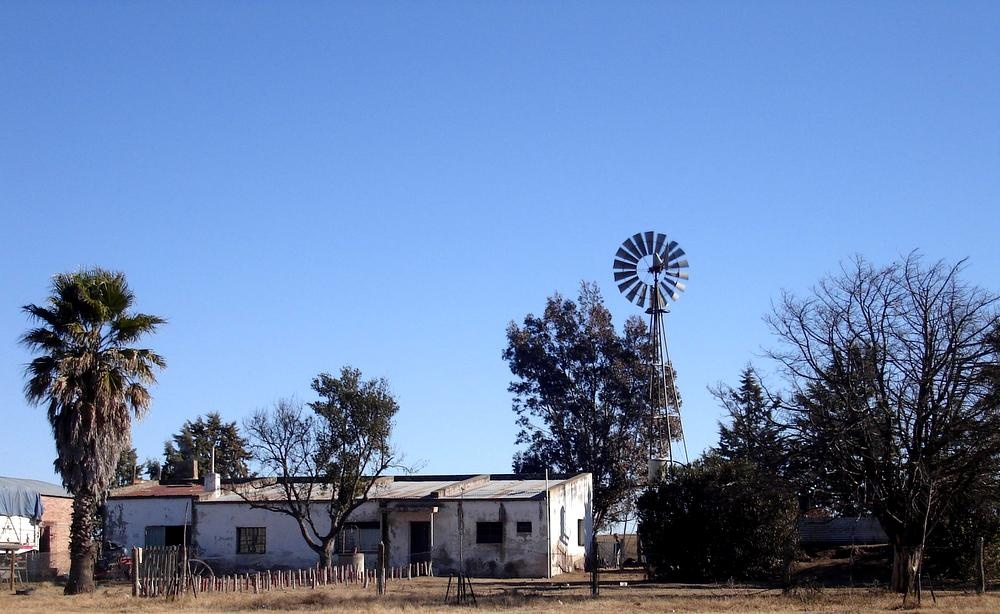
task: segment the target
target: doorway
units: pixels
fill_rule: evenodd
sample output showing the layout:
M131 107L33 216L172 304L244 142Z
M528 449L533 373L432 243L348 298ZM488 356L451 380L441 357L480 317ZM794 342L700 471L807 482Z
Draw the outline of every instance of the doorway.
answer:
M410 562L426 562L431 560L431 523L428 521L410 521Z

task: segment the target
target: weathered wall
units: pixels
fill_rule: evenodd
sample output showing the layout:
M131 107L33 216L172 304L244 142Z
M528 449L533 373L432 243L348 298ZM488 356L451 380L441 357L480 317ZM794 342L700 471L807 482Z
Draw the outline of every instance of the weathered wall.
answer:
M73 498L41 496L44 508L42 526L47 535L48 547L48 554L46 564L49 575L61 575L69 572L70 560L69 552L70 532Z
M590 476L586 475L550 488L547 514L545 499L499 499L435 500L438 511L432 515L429 508L414 507L403 500L388 503L387 525L389 565L402 566L412 561L410 536L411 522L432 521L433 543L432 556L437 574L462 570L474 576L541 577L583 567L590 540L592 492ZM240 501L209 500L197 502L192 526L193 540L199 549L199 556L209 562L217 572L240 569L291 568L309 567L316 564L318 556L306 543L296 522L286 515L253 508ZM184 524L186 499L149 498L113 500L109 502L109 534L112 540L127 546L143 544L146 525ZM266 551L262 554L237 554L237 527L266 527ZM503 540L498 544L477 544L477 522L502 522ZM351 522L378 522L383 516L377 500L365 502L351 515ZM531 522L531 531L517 533L517 522ZM579 545L578 519L584 519L583 546ZM319 512L316 516L319 531L325 532L328 527ZM376 564L375 555L366 553L366 566L371 568ZM546 561L546 552L551 552L550 565Z
M551 533L552 575L584 568L593 530L592 523L592 481L589 473L549 489L549 514ZM579 519L584 519L582 537L578 528Z
M472 500L458 501L441 501L433 522L434 539L433 558L437 573L449 573L461 571L477 577L545 577L545 500ZM477 522L503 522L503 541L498 544L477 544ZM408 560L409 535L407 528L398 532L399 538L393 548L393 564L405 564ZM531 533L517 533L516 526L519 521L532 523ZM400 520L410 520L404 516L399 516Z
M157 497L153 498L137 498L109 499L106 504L107 512L105 522L105 531L106 539L128 548L145 545L145 527L150 526L190 524L192 519L192 499L187 497Z
M301 568L314 566L318 561L318 554L309 547L302 535L297 522L287 515L251 508L247 503L227 502L203 502L198 505L195 536L201 557L217 571L252 569ZM266 527L266 548L263 554L242 554L237 552L237 527ZM322 512L314 515L319 532L327 532L329 525Z

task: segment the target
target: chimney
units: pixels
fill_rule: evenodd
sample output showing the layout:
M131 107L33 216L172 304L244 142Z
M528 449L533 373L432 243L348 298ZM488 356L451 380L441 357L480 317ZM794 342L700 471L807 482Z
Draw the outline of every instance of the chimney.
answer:
M221 475L215 472L208 472L204 478L204 489L207 493L211 493L212 498L218 497L221 493Z
M199 479L199 470L198 463L197 459L192 459L191 464L191 478L196 481Z

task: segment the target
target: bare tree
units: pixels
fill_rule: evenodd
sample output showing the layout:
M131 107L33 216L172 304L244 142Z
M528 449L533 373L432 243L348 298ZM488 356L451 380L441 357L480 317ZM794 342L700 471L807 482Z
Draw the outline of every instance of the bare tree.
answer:
M767 321L782 342L780 349L770 353L782 366L797 395L789 408L793 426L803 440L824 441L822 461L838 472L838 483L863 498L863 503L882 523L894 547L892 589L909 594L914 588L928 534L948 515L951 498L997 469L1000 452L1000 407L991 392L997 360L997 296L959 281L963 263L923 265L918 254L911 254L901 262L878 268L859 258L835 276L828 277L803 300L786 293Z
M393 417L399 408L384 379L362 381L359 370L344 367L338 379L323 373L313 380L312 386L322 399L309 404L309 412L299 402L279 400L271 410L260 410L247 420L244 427L249 439L251 453L260 470L258 478L237 489L238 493L254 507L290 516L297 522L303 539L317 554L321 565L330 566L335 541L354 510L369 499L385 471L394 466L396 455L389 442Z

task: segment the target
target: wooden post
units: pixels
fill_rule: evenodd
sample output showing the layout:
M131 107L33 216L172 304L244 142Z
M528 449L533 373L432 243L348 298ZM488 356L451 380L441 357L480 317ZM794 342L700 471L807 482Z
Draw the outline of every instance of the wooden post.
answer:
M977 548L977 569L978 577L976 587L976 592L981 594L981 593L985 592L986 587L984 557L984 538L981 536L978 541Z
M600 593L597 548L597 537L595 532L592 537L590 562L591 568L591 593L592 597L598 597Z
M132 596L136 598L139 594L139 570L141 559L141 548L133 546L132 549L132 565L131 569L132 591Z
M376 585L378 595L385 595L386 569L385 543L382 540L379 544L378 555Z

